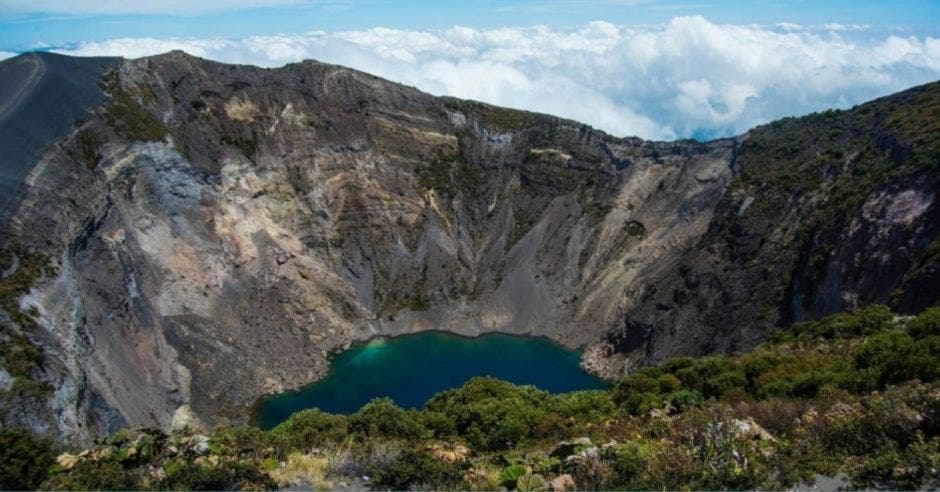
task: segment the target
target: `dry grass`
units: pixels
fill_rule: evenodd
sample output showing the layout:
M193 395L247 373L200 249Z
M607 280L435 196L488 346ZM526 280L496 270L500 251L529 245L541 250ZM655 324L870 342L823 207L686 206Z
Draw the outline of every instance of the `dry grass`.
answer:
M330 458L321 454L309 454L293 453L288 456L287 461L278 468L270 472L271 477L282 487L297 484L316 490L333 490L333 483L327 478L330 467Z

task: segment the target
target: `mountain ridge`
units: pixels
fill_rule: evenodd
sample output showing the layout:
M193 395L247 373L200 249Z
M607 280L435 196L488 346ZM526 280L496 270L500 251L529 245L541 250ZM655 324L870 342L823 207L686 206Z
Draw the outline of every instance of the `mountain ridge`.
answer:
M228 65L172 52L123 62L101 80L104 103L38 159L4 232L5 309L10 317L4 354L5 379L44 381L53 392L17 394L12 382L7 386L4 425L26 426L59 437L83 440L129 424L167 427L178 408L189 405L210 423L241 422L258 396L297 387L324 374L329 352L359 339L439 328L467 335L491 331L544 336L585 351L585 366L610 377L676 354L718 352L754 345L788 322L896 298L895 305L913 312L937 300L919 292L938 281L930 246L936 241L936 131L893 116L935 111L939 91L936 83L868 103L875 113L864 122L859 108L773 123L728 140L663 142L613 137L570 120L431 95L351 69L309 61L274 69ZM43 356L12 369L10 354L32 353L28 346L41 347ZM874 267L852 259L860 255L886 259ZM37 416L26 418L10 409L32 408Z

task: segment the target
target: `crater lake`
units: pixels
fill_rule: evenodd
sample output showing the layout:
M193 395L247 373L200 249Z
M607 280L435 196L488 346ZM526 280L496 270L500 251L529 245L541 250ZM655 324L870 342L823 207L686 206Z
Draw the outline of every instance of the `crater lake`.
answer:
M607 382L581 369L579 352L569 350L546 339L499 334L490 334L469 338L437 331L431 331L410 335L378 339L355 345L333 357L326 377L298 390L270 396L260 403L257 422L263 429L270 429L301 409L316 408L331 413L352 413L374 398L388 397L403 408L422 408L435 393L460 386L475 376L489 376L518 384L531 385L552 393L604 388Z

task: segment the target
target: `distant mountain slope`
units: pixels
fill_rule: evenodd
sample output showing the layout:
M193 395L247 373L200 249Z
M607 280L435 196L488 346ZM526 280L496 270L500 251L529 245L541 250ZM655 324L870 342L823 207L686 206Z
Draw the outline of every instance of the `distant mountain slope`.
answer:
M886 302L903 311L936 303L937 218L936 85L926 86L847 111L783 120L734 139L664 143L615 138L573 121L450 98L439 98L347 68L306 61L273 70L215 63L176 52L121 63L99 80L107 97L91 116L42 152L4 230L0 306L4 312L4 425L25 425L41 432L83 439L126 425L167 426L177 409L188 404L209 423L244 421L257 397L313 381L326 371L328 353L358 339L438 328L471 335L489 331L539 335L586 350L585 365L610 376L673 354L710 352L753 345L787 322L874 302ZM58 118L37 104L33 117Z
M619 350L657 358L679 352L708 352L752 345L765 337L775 327L873 303L886 303L903 312L916 312L940 301L940 209L937 205L940 169L940 83L932 83L843 111L829 111L800 118L788 118L749 131L735 153L736 176L716 209L708 231L669 272L647 285L643 303L627 314L623 331L610 337Z
M4 212L42 150L56 140L63 138L72 128L75 121L88 115L89 110L103 102L104 94L99 85L101 75L119 65L120 58L80 58L41 52L35 52L0 61L0 218Z

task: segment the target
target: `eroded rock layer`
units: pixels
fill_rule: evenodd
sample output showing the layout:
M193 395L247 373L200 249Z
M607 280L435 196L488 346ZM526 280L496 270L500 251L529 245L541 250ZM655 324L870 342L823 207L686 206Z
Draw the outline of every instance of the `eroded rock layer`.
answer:
M222 64L175 53L123 62L99 81L106 100L42 153L20 189L3 237L4 425L22 425L63 438L86 439L124 425L169 426L178 408L210 424L245 421L258 397L311 382L327 371L327 354L356 340L435 328L469 335L492 331L543 336L586 351L585 365L611 377L639 364L677 354L727 350L757 343L779 324L873 302L889 302L901 309L919 309L937 299L937 127L903 119L936 117L940 88L929 86L852 110L778 122L733 140L664 143L615 138L572 121L431 95L346 68L307 61L273 70Z

